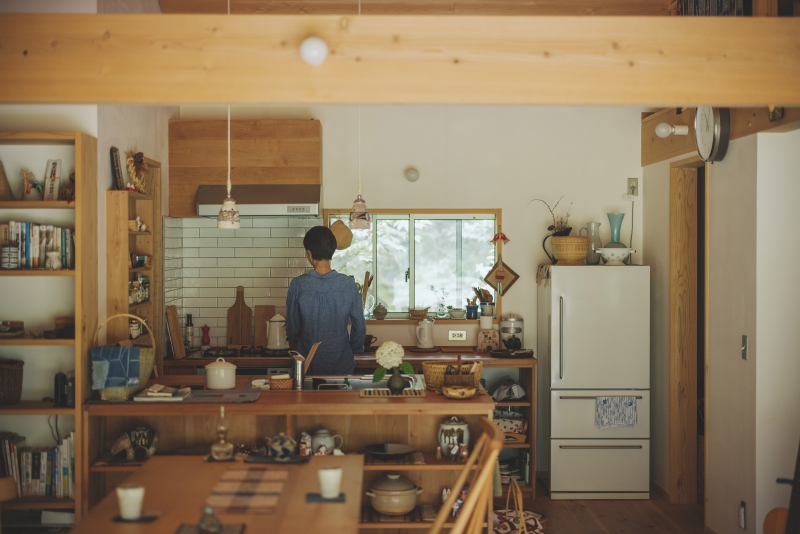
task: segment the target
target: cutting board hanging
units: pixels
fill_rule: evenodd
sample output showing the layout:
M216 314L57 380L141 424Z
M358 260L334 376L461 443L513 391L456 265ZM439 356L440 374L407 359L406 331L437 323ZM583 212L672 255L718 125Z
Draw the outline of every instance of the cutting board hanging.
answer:
M254 345L257 347L266 347L267 343L267 323L275 314L275 306L271 305L255 305L255 340Z
M252 324L253 320L251 308L247 306L244 300L244 290L243 286L238 286L237 291L236 300L233 306L228 310L227 327L227 331L228 345L247 346L252 345L252 335L253 331Z

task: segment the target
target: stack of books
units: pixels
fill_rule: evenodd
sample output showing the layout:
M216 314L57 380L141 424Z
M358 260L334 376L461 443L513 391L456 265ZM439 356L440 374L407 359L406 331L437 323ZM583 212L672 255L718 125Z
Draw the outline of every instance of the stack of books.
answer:
M154 385L142 391L134 396L134 401L145 402L170 402L181 401L191 395L190 387L179 388L169 387L159 383Z
M74 431L68 437L63 439L60 446L34 448L25 446L25 437L9 432L0 432L0 448L2 448L2 476L13 477L17 485L18 497L35 496L42 496L60 498L74 498L75 468Z
M19 269L46 269L47 252L59 252L63 269L74 269L74 233L73 229L35 223L10 221L6 223L0 223L0 246L13 245L18 247Z

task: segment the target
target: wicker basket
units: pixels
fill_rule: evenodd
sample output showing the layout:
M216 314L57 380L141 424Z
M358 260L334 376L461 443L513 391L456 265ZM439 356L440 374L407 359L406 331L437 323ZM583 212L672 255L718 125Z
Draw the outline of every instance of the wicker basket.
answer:
M409 309L409 318L412 320L421 320L427 318L428 308L422 309Z
M553 255L557 261L558 265L584 265L590 248L589 241L587 236L552 236L551 241Z
M348 248L352 245L353 233L342 220L337 220L329 227L336 240L337 244L337 250L343 250Z
M0 358L0 405L10 405L19 403L21 398L23 377L23 370L24 362L20 360L15 360Z
M422 362L422 367L427 390L440 392L444 384L445 372L447 368L455 365L455 361ZM482 362L476 362L477 364L474 373L468 374L473 364L472 362L462 363L462 376L471 376L473 380L471 385L476 388L480 386L480 381L482 374Z
M270 390L289 390L293 389L294 381L292 378L278 378L270 377Z
M149 379L154 367L155 361L154 336L149 326L139 317L129 314L118 314L108 318L99 325L93 339L92 346L96 345L99 333L103 326L111 320L116 318L125 317L132 318L139 321L147 330L150 335L150 342L154 346L150 348L144 347L140 347L139 364L139 387L122 387L106 388L99 390L100 398L105 401L117 401L128 400L136 393L143 389Z

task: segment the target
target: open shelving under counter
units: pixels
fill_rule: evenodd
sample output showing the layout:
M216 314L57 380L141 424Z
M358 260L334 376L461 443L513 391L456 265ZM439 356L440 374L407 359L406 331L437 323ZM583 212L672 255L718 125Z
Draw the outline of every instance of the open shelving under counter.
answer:
M53 406L52 401L22 401L16 404L0 406L0 415L18 415L22 416L37 415L52 415L75 416L75 408L57 407Z
M28 496L2 502L2 510L70 510L75 508L75 502L73 499L49 497L37 496Z
M40 338L18 337L16 338L0 338L0 346L75 346L75 339L50 339Z
M32 269L0 269L0 276L11 277L17 276L22 277L54 277L58 276L71 277L75 277L75 271L62 269L56 270Z

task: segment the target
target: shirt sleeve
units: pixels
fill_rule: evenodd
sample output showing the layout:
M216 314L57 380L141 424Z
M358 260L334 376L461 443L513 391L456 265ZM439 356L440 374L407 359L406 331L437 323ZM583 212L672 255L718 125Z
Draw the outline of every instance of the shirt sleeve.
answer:
M359 354L364 352L364 344L366 333L366 325L363 313L363 309L361 295L354 284L352 294L353 294L350 312L350 320L351 324L350 335L350 344L354 354Z
M300 330L301 324L299 307L297 301L297 295L295 283L291 283L287 292L286 309L286 326L287 336L290 341L295 342L300 341Z

